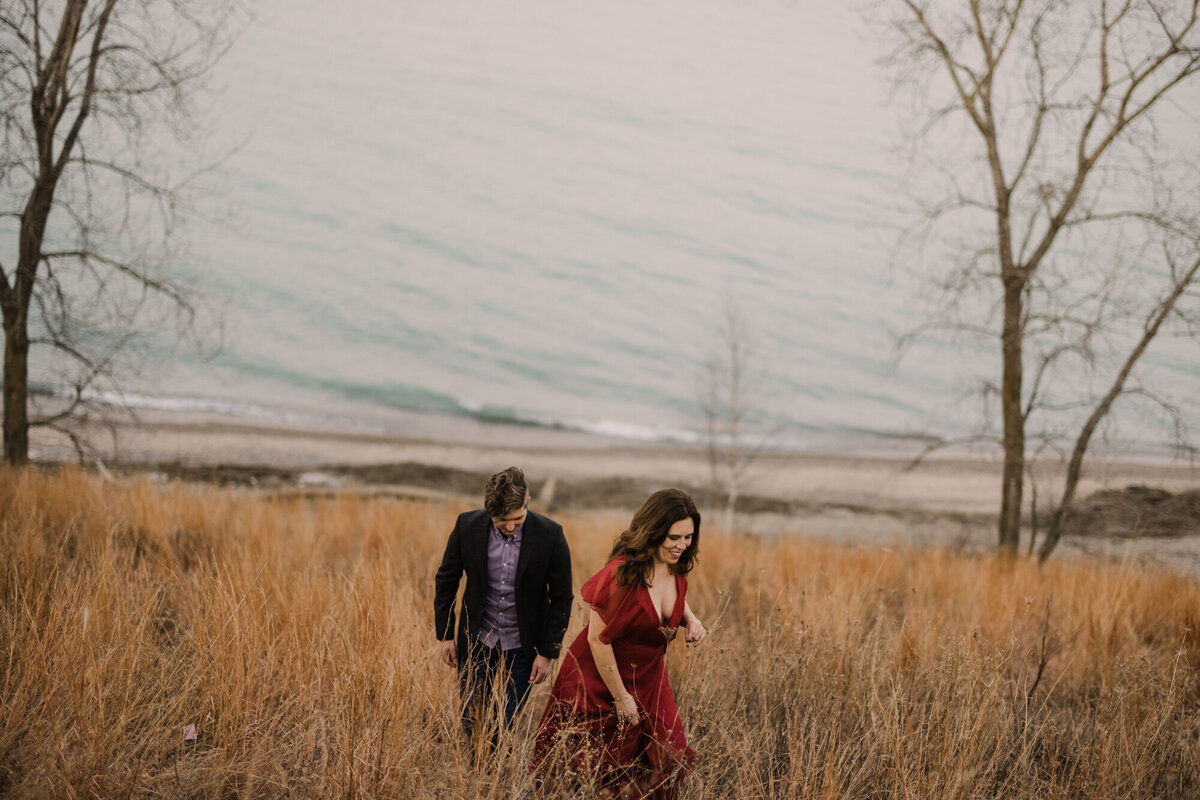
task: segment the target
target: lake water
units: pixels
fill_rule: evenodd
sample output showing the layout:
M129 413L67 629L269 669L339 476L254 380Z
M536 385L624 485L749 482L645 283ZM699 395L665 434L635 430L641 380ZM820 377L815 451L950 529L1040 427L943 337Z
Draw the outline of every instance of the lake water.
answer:
M719 344L723 299L731 296L748 323L752 371L747 394L753 422L787 446L802 448L918 434L959 435L978 423L978 404L963 402L964 389L996 356L925 343L897 362L892 335L917 323L917 289L890 261L901 218L893 211L906 168L894 151L900 137L875 58L879 51L852 10L830 2L548 2L266 0L217 75L224 90L209 110L216 137L245 142L219 171L226 222L192 224L193 258L212 296L226 302L226 348L211 362L182 351L169 375L136 386L135 404L307 420L336 419L389 430L391 409L573 428L642 440L695 436L700 365Z

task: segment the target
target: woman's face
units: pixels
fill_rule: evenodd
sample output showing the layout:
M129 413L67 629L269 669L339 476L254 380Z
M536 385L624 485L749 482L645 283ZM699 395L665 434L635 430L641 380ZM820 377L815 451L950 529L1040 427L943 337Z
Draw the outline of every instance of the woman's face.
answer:
M657 562L673 565L677 563L685 550L692 545L695 528L693 520L688 516L672 524L665 538L655 551L655 558Z

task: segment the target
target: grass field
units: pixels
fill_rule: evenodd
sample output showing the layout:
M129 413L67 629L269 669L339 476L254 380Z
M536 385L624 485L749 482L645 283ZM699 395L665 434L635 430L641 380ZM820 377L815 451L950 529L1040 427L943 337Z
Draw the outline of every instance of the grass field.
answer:
M476 767L458 732L454 673L437 660L432 627L432 577L458 507L342 494L328 498L276 497L182 485L110 484L78 471L0 470L0 797L359 797L502 798L535 796L526 764L546 689L538 689L509 743L512 757ZM688 600L713 633L700 648L672 645L668 662L690 742L703 759L684 789L684 798L1200 798L1200 584L1183 576L1126 565L1052 562L1044 567L940 551L843 548L792 537L761 541L704 529ZM599 567L629 511L560 516L573 549L576 586ZM578 598L570 638L584 620Z

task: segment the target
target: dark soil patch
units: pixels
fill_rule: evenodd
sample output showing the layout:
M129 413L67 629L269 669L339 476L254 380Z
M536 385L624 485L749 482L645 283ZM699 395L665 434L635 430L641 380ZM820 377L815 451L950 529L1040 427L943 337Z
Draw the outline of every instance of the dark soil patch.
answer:
M123 473L155 472L177 480L266 489L289 489L319 494L350 487L403 494L406 486L477 499L480 504L488 473L412 462L382 464L322 466L314 469L293 468L259 465L190 464L169 462L153 464L123 464L112 470ZM1180 537L1200 535L1200 489L1179 493L1143 486L1130 486L1124 489L1099 491L1074 504L1062 535L1082 537ZM666 486L660 481L628 477L557 479L548 487L546 479L529 482L536 506L549 512L600 509L627 509L632 513L650 493ZM938 518L950 517L973 523L993 521L992 515L975 516L946 512L805 502L766 496L744 495L738 502L738 513L805 515L841 511L865 514L883 514L919 524ZM703 486L680 484L701 506L714 512L724 508L725 498ZM307 484L303 478L315 471L335 479L335 485Z
M1124 538L1153 537L1182 537L1200 534L1200 490L1191 490L1175 494L1165 490L1143 486L1130 486L1124 489L1099 491L1072 505L1064 531L1064 536L1104 536Z
M464 496L480 504L488 473L413 462L361 465L324 465L312 468L293 468L262 465L191 464L179 462L117 464L111 470L121 474L156 473L174 480L267 490L276 489L321 494L352 488L400 494L411 488ZM651 493L669 485L652 479L629 477L597 477L530 481L530 488L536 507L549 512L603 509L624 509L632 513ZM961 513L807 501L760 495L743 495L738 502L738 514L812 515L833 512L886 515L918 524L948 517L965 523L992 522L992 515L966 515ZM727 499L706 486L677 483L670 484L689 492L706 513L720 513ZM310 480L314 472L332 479L328 485Z

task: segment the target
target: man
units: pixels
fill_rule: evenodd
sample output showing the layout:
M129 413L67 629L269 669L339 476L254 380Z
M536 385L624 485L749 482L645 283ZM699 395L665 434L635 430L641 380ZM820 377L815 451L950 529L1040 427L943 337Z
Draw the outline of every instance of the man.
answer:
M486 484L484 509L461 513L451 533L435 581L435 623L442 661L458 669L462 702L462 723L468 735L495 710L487 707L493 681L499 676L504 682L504 705L501 725L507 727L524 704L532 684L541 683L550 673L552 660L557 659L570 616L573 599L570 553L560 524L528 509L529 493L522 469L511 467L491 476ZM463 572L467 578L455 634L454 602Z

